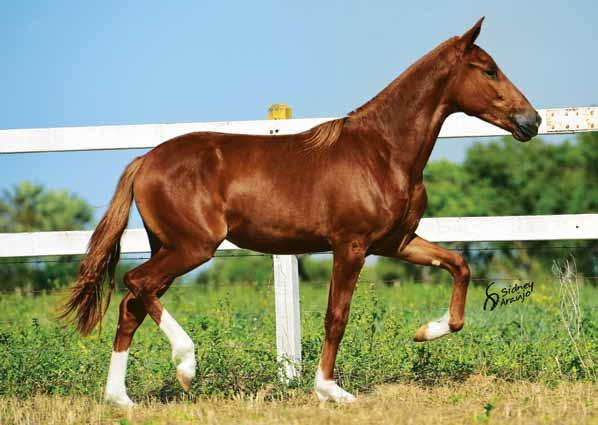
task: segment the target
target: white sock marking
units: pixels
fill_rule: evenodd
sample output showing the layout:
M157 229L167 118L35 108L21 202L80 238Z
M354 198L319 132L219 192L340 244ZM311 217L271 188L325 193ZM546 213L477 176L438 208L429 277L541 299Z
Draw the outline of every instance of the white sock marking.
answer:
M105 400L120 406L130 406L134 404L128 396L126 391L125 380L129 350L122 352L112 352L111 360L109 368L108 377L105 389Z
M447 311L442 317L432 321L428 323L427 327L426 336L426 340L432 340L443 336L451 332L448 323L450 316L448 309Z
M432 265L436 266L440 266L441 262L440 261L435 259L436 260L432 260Z
M336 384L334 380L328 380L324 379L323 371L318 367L315 380L315 388L316 394L320 401L325 401L329 398L338 403L351 403L357 400L354 396Z
M163 308L160 323L160 327L166 335L172 347L172 359L175 364L180 361L176 370L190 380L195 376L196 361L195 360L194 345L191 339L188 335L170 314Z

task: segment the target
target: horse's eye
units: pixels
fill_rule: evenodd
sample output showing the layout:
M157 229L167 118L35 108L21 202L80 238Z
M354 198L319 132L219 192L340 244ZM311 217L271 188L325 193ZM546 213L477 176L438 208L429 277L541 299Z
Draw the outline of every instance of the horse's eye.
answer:
M483 71L485 75L491 78L496 79L497 77L497 71L494 69L488 69Z

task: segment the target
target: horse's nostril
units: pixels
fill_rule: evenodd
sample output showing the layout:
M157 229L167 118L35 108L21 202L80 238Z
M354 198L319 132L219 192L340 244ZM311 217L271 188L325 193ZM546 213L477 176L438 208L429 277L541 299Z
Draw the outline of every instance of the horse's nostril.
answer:
M514 116L514 120L517 125L517 126L522 127L528 126L530 122L530 120L523 114L517 114Z
M535 120L537 128L538 126L539 128L542 122L542 119L539 113L537 111L535 112L536 116L536 120Z

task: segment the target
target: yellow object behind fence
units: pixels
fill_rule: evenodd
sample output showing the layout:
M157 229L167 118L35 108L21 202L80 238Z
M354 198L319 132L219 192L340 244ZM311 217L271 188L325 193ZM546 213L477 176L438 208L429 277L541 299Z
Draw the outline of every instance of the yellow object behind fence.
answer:
M273 104L269 107L268 112L268 120L287 119L292 119L292 111L291 107L286 104L281 103L279 104Z

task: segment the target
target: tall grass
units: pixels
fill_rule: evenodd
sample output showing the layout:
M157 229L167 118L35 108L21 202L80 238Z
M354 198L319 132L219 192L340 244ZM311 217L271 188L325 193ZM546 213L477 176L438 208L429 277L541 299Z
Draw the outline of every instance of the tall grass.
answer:
M572 256L561 262L555 260L552 268L553 274L556 276L559 287L560 309L560 318L571 345L576 354L584 373L596 380L596 372L593 360L590 351L590 345L584 330L584 316L582 312L580 297L581 290L577 275L575 259Z
M486 292L484 286L472 286L468 296L465 328L460 333L429 343L417 344L412 341L413 334L420 325L444 312L450 299L451 285L403 283L398 287L362 282L358 285L347 330L338 358L337 377L348 390L364 393L380 384L397 383L418 383L423 385L461 382L474 375L492 376L509 381L544 382L553 385L559 382L596 381L594 367L598 350L598 288L580 285L578 301L585 339L576 339L582 357L572 348L571 335L577 336L575 323L568 331L562 324L559 286L549 278L535 282L533 294L524 302L498 308L491 312L482 310ZM197 346L198 372L189 394L183 393L176 380L167 340L151 320L146 320L133 339L127 383L133 399L147 396L160 400L194 399L199 396L233 397L240 394L265 394L270 399L283 399L310 392L322 345L327 285L302 285L301 290L303 377L287 386L280 384L276 356L273 288L270 282L255 284L225 285L211 289L181 285L172 288L163 298L164 304L191 336ZM47 294L35 297L21 294L0 296L0 396L70 395L100 397L104 387L119 303L114 302L107 315L102 334L84 338L55 320L54 312L62 297L58 294Z

